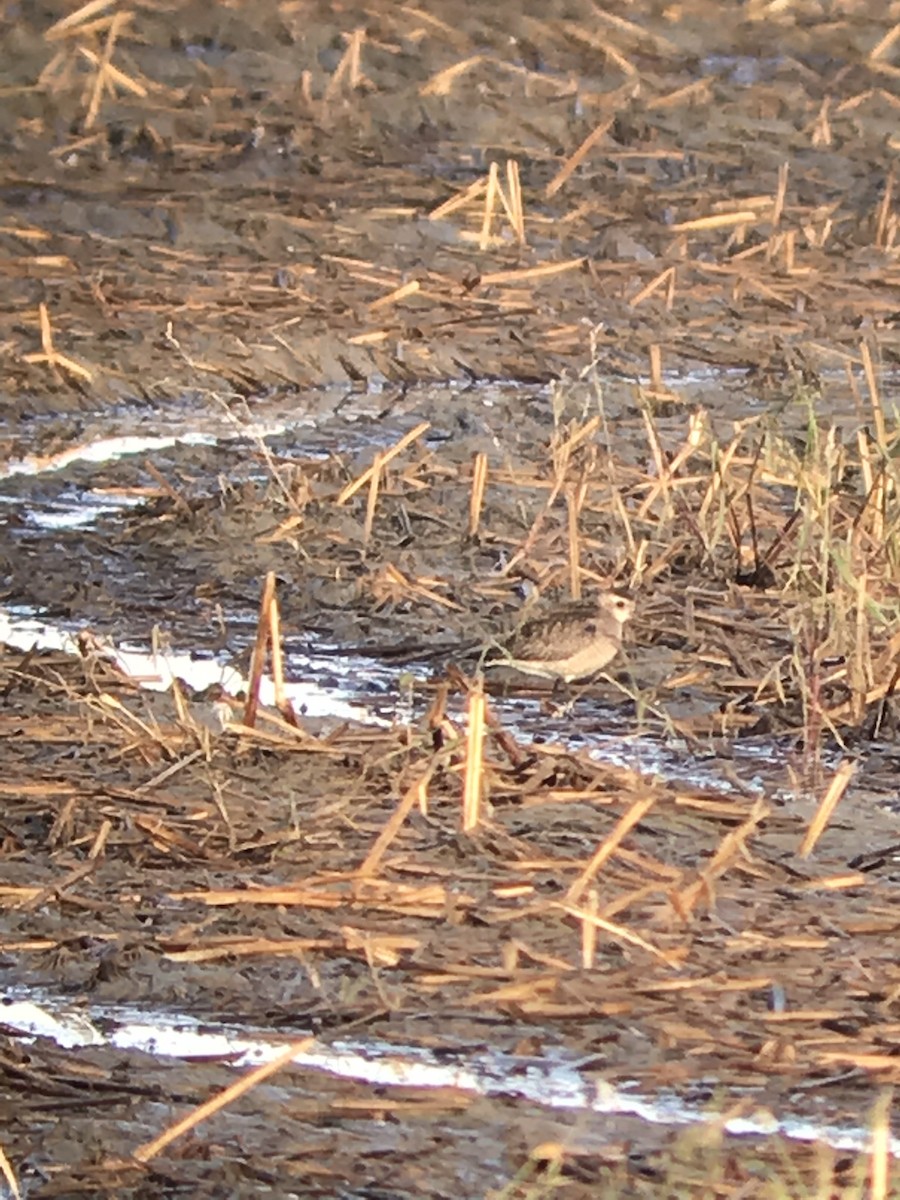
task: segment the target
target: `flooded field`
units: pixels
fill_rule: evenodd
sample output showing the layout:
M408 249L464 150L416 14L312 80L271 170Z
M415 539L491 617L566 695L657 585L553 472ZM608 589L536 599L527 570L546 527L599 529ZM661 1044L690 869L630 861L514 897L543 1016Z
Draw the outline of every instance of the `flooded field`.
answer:
M0 692L5 766L0 813L0 1185L11 1195L444 1197L889 1195L878 1176L900 1148L888 1090L895 1081L900 973L900 622L896 143L896 72L891 24L851 5L373 6L283 5L0 9L2 456L0 460ZM558 684L483 662L522 623L613 587L636 602L622 649L597 675Z

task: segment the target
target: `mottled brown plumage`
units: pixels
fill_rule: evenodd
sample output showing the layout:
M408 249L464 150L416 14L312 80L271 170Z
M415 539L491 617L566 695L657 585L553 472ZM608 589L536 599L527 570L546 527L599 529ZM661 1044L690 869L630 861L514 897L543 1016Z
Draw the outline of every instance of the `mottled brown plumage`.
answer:
M544 616L528 619L503 646L503 657L494 659L490 665L503 665L524 673L567 682L585 678L602 670L621 649L623 625L634 613L634 601L615 593L601 593L594 602L580 602L562 606Z

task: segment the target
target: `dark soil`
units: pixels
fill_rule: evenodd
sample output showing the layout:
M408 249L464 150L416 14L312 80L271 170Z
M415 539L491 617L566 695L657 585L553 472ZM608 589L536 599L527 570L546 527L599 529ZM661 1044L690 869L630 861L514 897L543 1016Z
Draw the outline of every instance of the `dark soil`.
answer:
M652 1095L664 1088L863 1124L880 1085L894 1082L900 921L893 668L897 651L896 493L886 487L874 535L867 445L897 446L863 380L867 352L890 405L897 364L896 69L878 45L892 24L861 6L738 4L277 4L142 6L60 28L64 9L0 5L0 397L4 458L49 461L111 419L137 431L187 403L248 422L275 395L306 423L264 443L254 437L5 480L0 545L3 597L73 627L145 640L156 625L188 645L245 656L262 575L275 571L287 637L421 666L416 723L389 729L261 721L219 736L122 678L85 644L83 658L4 651L0 664L4 770L0 811L0 982L75 1007L128 1004L327 1042L350 1033L442 1050L486 1045L526 1056L562 1048L590 1059L593 1076ZM73 1051L8 1038L0 1049L0 1146L30 1196L487 1196L543 1146L536 1175L562 1170L569 1196L676 1194L707 1172L706 1152L629 1118L604 1122L453 1090L385 1089L297 1069L275 1077L138 1168L133 1151L235 1077L228 1064L173 1064L107 1048ZM461 833L463 660L457 652L515 611L524 579L552 597L572 584L572 512L577 513L579 582L637 584L640 612L620 679L582 697L589 727L633 728L715 758L722 786L676 784L565 749L553 730L517 740L503 729L503 696L485 754L485 814L475 833ZM797 482L832 414L846 422L829 514L860 556L847 562L851 599L830 625L801 600L810 551L790 523L809 498ZM429 219L448 200L511 158L520 165L526 243L498 215L481 247L482 200ZM28 514L88 488L141 496L134 512L49 536L28 526ZM836 749L858 752L859 776L810 858L798 853ZM760 1150L760 1166L717 1146L716 1171L744 1196L783 1166L778 1146ZM419 421L429 426L387 470L368 531L365 486L344 503L342 491ZM745 779L734 745L779 735L790 769ZM734 367L711 397L663 383L662 368ZM868 580L865 650L856 663L840 631L857 628L852 587ZM491 460L479 529L466 533L476 455ZM417 787L422 794L377 861L368 858L399 804ZM677 465L693 411L702 412L706 441ZM715 540L702 522L718 484L726 495ZM585 138L606 128L559 187L552 182ZM121 73L92 97L104 53ZM590 950L591 915L606 921Z

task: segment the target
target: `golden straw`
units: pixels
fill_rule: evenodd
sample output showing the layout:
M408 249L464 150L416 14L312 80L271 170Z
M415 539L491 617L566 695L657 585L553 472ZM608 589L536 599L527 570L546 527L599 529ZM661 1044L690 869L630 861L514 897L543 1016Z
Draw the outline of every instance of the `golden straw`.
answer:
M483 761L486 704L482 680L478 677L469 696L463 799L463 830L468 833L476 828L480 822L483 784L484 780Z

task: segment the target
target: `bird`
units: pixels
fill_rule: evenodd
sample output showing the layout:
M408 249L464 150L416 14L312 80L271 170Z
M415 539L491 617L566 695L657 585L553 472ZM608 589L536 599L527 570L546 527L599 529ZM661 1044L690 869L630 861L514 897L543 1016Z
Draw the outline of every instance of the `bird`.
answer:
M572 603L560 606L544 616L533 617L526 621L504 642L495 643L501 656L485 660L485 666L504 666L522 673L568 683L594 675L607 666L621 649L624 624L634 615L634 601L620 593L606 591L599 594L594 601Z

